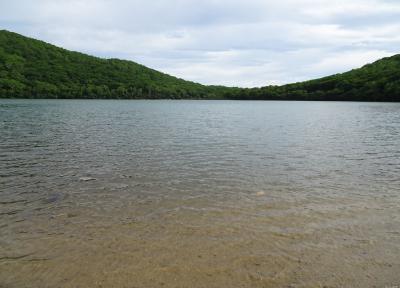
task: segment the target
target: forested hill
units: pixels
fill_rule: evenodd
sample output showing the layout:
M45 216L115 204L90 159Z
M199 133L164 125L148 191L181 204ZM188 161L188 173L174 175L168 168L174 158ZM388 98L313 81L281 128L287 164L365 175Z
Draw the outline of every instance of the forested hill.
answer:
M6 98L10 97L15 98L111 98L131 99L138 98L211 98L216 96L212 93L219 87L208 87L195 83L182 80L148 68L131 61L126 61L115 59L103 59L76 52L72 52L55 46L14 33L3 30L0 33L0 97Z
M343 101L377 101L400 102L400 55L396 55L391 57L385 58L357 69L344 73L309 81L281 86L271 86L267 87L250 89L246 91L242 91L241 99L261 99L268 100L279 99L302 100L320 100Z
M118 99L218 99L279 100L332 100L355 101L400 101L400 55L386 58L352 71L315 80L281 86L270 86L259 88L245 89L216 86L207 86L176 78L148 68L131 61L112 59L103 59L67 50L11 32L0 30L0 98L63 98Z

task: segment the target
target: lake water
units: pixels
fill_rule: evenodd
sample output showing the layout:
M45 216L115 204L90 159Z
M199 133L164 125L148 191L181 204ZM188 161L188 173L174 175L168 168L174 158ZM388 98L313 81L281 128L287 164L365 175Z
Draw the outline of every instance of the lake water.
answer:
M400 104L390 103L179 101L136 101L0 100L0 287L220 287L400 287Z

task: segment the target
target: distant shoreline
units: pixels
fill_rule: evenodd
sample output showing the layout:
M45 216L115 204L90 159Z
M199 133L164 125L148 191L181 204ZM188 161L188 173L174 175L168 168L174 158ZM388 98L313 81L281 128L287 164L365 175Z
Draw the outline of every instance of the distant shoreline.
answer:
M245 88L218 86L209 86L185 80L154 70L132 61L113 59L104 59L76 52L66 50L47 43L4 30L0 30L0 98L55 99L113 99L130 100L143 99L147 100L156 99L239 100L296 101L343 101L366 102L400 102L400 54L385 58L351 71L318 79L279 86L269 86L254 88Z
M368 101L346 100L292 100L288 99L276 100L254 99L189 99L172 99L168 98L150 99L142 98L144 99L123 99L113 98L109 99L93 98L72 98L74 99L68 98L4 98L0 97L0 101L5 100L33 100L37 101L44 100L49 100L56 101L61 100L84 101L144 101L217 101L215 102L222 101L245 102L316 102L351 103L351 102L356 103L400 103L400 101Z

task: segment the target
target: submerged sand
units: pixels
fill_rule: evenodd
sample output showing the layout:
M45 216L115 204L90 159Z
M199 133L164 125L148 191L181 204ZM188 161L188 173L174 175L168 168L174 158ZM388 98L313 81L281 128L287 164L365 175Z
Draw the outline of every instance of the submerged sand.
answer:
M72 209L56 203L49 206L33 219L15 219L2 226L0 270L0 287L361 287L396 287L400 282L400 210L395 198L355 197L346 199L341 197L292 199L291 195L266 191L262 193L244 193L239 196L211 201L201 197L189 197L180 200L148 196L108 208L81 204ZM16 204L10 204L8 218L12 219L12 206ZM75 201L72 195L67 201Z

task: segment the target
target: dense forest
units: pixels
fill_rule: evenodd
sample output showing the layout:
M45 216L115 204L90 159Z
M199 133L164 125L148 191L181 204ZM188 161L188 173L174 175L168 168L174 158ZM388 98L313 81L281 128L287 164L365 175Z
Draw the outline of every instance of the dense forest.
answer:
M260 88L235 88L219 86L207 86L177 78L148 68L134 62L115 59L103 59L67 50L11 32L0 30L0 98L61 98L100 99L226 99L249 100L328 100L351 101L400 101L400 55L386 58L352 71L315 80L280 86L268 86Z

